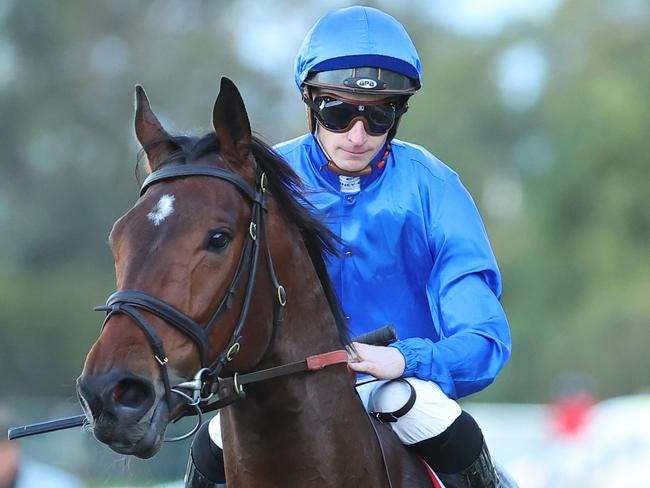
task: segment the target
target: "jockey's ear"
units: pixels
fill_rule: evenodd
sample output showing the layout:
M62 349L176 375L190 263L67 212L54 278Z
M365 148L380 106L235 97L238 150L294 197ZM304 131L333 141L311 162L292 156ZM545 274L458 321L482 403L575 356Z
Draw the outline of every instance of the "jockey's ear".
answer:
M136 84L135 93L135 101L136 105L135 114L135 133L138 141L147 155L147 172L150 173L156 169L176 148L169 136L151 109L149 101L142 86Z
M222 77L219 93L213 109L213 125L220 143L220 152L232 162L240 162L248 159L251 154L251 129L249 119L241 96L235 84L226 77Z

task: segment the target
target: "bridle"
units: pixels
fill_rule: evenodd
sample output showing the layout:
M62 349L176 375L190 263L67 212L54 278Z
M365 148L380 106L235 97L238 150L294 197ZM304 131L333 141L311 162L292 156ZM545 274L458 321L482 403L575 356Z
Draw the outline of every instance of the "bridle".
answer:
M255 187L246 182L242 177L230 171L205 165L190 164L160 169L154 172L145 180L141 188L140 195L144 194L149 187L160 181L193 176L209 176L226 181L234 185L253 202L248 235L243 246L237 269L225 295L206 326L202 326L180 310L163 300L139 290L128 289L115 292L107 300L106 304L94 310L106 312L102 330L113 315L126 314L142 330L151 346L165 387L165 398L169 407L173 393L185 399L189 408L182 412L176 420L187 415L195 414L199 417L196 426L186 434L166 441L180 440L191 436L201 424L201 414L221 408L243 397L244 385L304 371L317 371L331 365L345 363L348 359L346 350L341 349L310 356L303 360L243 374L235 373L230 377L223 378L219 376L226 364L234 359L241 346L242 332L252 297L252 292L259 254L258 228L266 243L266 257L271 280L274 287L276 296L273 302L273 328L267 348L258 364L263 361L275 339L277 331L283 320L283 312L287 299L285 290L276 277L268 243L265 220L267 183L265 174L258 170ZM197 347L200 355L201 367L190 380L171 386L167 369L168 361L162 341L142 312L146 311L156 316L192 340ZM224 310L231 308L234 296L246 274L247 278L245 293L240 314L227 345L214 361L209 362L208 337ZM13 439L83 425L86 420L86 414L18 427L10 430L8 438ZM395 329L389 325L351 340L376 345L386 345L396 340ZM216 393L217 400L209 402Z
M224 407L242 397L244 385L304 371L317 371L331 365L347 363L348 353L342 349L310 356L303 360L240 375L236 373L230 378L220 378L219 375L228 362L232 361L241 348L242 332L249 310L259 257L260 239L258 235L258 228L266 243L266 256L270 277L276 292L273 309L273 330L262 361L274 340L277 329L281 325L286 301L286 291L278 281L273 265L267 235L265 221L267 182L265 174L258 170L255 189L240 176L228 170L204 165L189 164L160 169L150 174L141 186L140 196L144 195L148 188L161 181L193 176L205 176L217 178L233 184L252 200L251 221L236 271L227 291L208 323L203 327L182 311L165 301L139 290L128 289L118 291L109 296L104 306L95 307L95 310L107 312L101 330L113 315L122 314L128 316L144 333L151 346L163 380L167 405L171 408L172 392L184 398L198 417L196 424L188 433L172 438L164 438L168 442L179 441L193 435L202 424L202 413ZM163 342L141 310L152 313L193 341L199 350L201 367L192 379L171 387L167 366L168 361ZM240 313L226 348L219 353L214 361L209 362L208 340L209 334L224 311L232 307L233 298L243 278L247 274L245 292ZM7 436L11 439L81 425L85 422L86 414L59 420L9 429ZM384 327L363 336L357 337L354 341L378 344L388 344L396 339L393 327ZM385 419L375 415L378 420L391 422L408 411L415 401L414 390L411 386L412 395L407 405L397 411L386 414L389 418ZM375 425L371 422L379 447L388 485L392 486L384 450ZM207 402L218 392L218 400L212 403ZM176 420L192 413L184 411ZM190 390L193 394L188 396L183 390Z
M224 407L242 397L244 385L304 371L316 371L335 364L347 363L348 357L346 350L336 350L308 357L304 360L243 374L234 373L233 377L221 378L220 374L228 362L232 361L241 349L242 331L248 315L258 265L261 239L265 241L267 265L276 296L273 308L273 327L268 345L258 364L263 361L274 341L277 330L282 322L287 298L285 289L278 281L272 261L264 216L266 209L267 179L265 173L258 169L254 188L237 173L221 168L196 164L188 164L158 169L151 173L141 185L140 197L152 186L163 181L194 176L204 176L216 178L233 184L252 201L251 219L236 271L224 296L204 328L182 311L165 301L143 291L131 289L119 290L109 296L105 305L94 308L107 314L102 325L102 331L110 318L118 314L125 314L142 330L151 346L162 377L167 405L171 410L173 393L181 396L194 411L185 408L174 421L193 413L198 416L196 424L190 431L180 436L163 439L168 442L180 441L193 435L202 424L202 413ZM167 366L168 361L163 342L142 311L146 311L158 317L190 339L198 348L201 366L192 379L171 387ZM245 286L242 307L226 347L210 363L208 337L224 311L232 307L235 294L245 278ZM392 486L382 446L379 442L383 464L389 485ZM216 392L218 396L217 402L207 403Z
M237 268L226 293L207 324L202 326L182 311L165 301L139 290L128 289L118 291L109 296L105 305L94 309L107 312L101 330L115 314L126 314L144 333L154 352L154 357L158 364L165 389L165 397L170 409L172 393L182 395L197 414L223 406L208 408L207 402L219 388L219 376L226 364L234 359L241 347L242 332L250 307L260 251L260 236L266 240L266 256L270 277L276 293L273 309L273 329L269 346L273 341L275 332L282 322L284 307L286 303L286 292L276 276L267 239L264 213L267 209L266 201L267 181L265 173L258 170L255 188L236 173L221 168L195 164L188 164L159 169L150 174L142 184L140 192L141 197L152 186L162 181L193 176L204 176L213 177L231 183L252 201L251 219ZM167 366L168 360L162 341L151 324L142 313L143 310L155 315L190 339L198 348L201 365L193 380L171 387ZM235 294L242 284L245 279L245 286L241 310L226 347L210 363L208 340L209 335L223 313L232 307ZM242 385L235 374L233 383L236 396L240 395ZM171 440L179 440L193 434L194 430L188 434ZM187 395L182 389L191 389L192 396Z

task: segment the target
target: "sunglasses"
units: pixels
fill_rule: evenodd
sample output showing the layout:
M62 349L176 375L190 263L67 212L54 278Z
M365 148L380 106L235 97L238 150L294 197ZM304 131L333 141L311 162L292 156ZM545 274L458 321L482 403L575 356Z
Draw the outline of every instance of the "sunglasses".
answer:
M316 119L328 130L334 132L345 132L351 129L352 125L358 120L362 121L368 134L373 135L382 135L388 132L393 125L396 119L406 111L405 107L398 109L394 102L384 103L373 103L356 104L347 102L327 96L320 96L312 100L305 96L303 100L314 112Z

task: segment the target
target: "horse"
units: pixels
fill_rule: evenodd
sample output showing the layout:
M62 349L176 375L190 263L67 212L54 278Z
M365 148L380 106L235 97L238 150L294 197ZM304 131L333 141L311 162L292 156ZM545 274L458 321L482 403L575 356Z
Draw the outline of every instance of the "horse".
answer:
M88 353L76 389L94 437L119 453L148 459L159 451L167 425L217 393L221 414L227 487L429 487L433 485L419 460L409 453L389 429L370 418L355 392L353 376L347 368L345 347L350 345L346 324L325 268L326 255L335 251L335 238L305 201L297 175L262 139L253 136L244 103L235 83L224 77L212 112L214 130L202 137L168 135L153 111L142 87L136 86L135 134L146 155L146 176L139 199L113 226L108 240L115 260L117 291L107 300L102 331Z

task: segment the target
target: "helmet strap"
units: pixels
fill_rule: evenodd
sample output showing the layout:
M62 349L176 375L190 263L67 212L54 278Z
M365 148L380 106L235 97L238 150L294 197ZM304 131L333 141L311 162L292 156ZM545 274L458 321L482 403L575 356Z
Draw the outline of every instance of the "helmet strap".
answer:
M331 171L336 174L339 175L351 177L366 176L370 174L375 169L380 169L384 167L389 156L391 151L391 147L390 143L387 143L386 148L382 157L381 160L374 164L370 164L361 170L353 172L345 170L339 167L332 159L328 159L328 161L325 166Z
M394 125L389 129L387 140L390 142L395 136L402 116L407 112L409 107L408 104L408 100L410 97L410 95L404 97L400 107L398 107L399 112L399 116L395 120Z
M306 112L307 122L310 133L314 134L316 133L317 125L316 119L313 110L309 106L305 104L305 108ZM303 85L303 95L307 98L311 99L311 94L308 85Z

